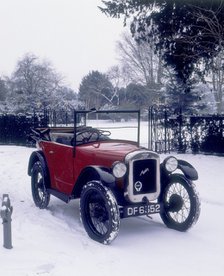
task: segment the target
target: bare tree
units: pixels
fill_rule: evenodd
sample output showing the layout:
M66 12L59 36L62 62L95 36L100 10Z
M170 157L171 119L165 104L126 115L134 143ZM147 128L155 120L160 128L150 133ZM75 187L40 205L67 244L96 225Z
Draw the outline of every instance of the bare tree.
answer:
M120 105L120 98L121 88L126 87L129 83L130 82L129 75L126 71L125 69L127 68L123 67L119 67L117 64L116 66L112 66L107 72L106 74L113 86L113 91L112 100L115 105L118 106Z
M31 54L26 54L22 59L18 61L16 68L9 82L10 86L10 100L16 110L26 111L45 107L50 107L59 89L62 84L62 77L57 73L55 71L49 62L45 61L41 62L35 55Z
M129 69L129 76L131 81L140 82L145 85L156 83L161 83L162 67L161 59L155 52L154 46L153 42L136 42L131 36L127 34L123 34L122 40L118 42L117 47L120 56L120 60L122 64L125 68Z
M163 79L163 72L164 70L162 61L161 56L155 53L155 47L153 41L148 41L146 42L142 41L138 42L128 34L124 34L121 41L118 42L117 47L121 64L122 71L124 76L129 80L129 83L137 83L145 86L146 90L149 95L149 104L154 103L158 98L162 84Z
M5 101L7 94L8 91L6 83L7 82L4 78L0 77L0 102L3 101L1 102Z
M218 7L215 10L210 8L202 8L198 6L193 6L194 10L193 15L199 25L193 27L198 28L200 36L202 37L201 50L202 54L205 54L209 52L210 57L214 56L222 50L224 46L224 27L222 22L220 19L220 15L223 16L223 3L220 3ZM185 37L188 39L189 41L189 37Z
M218 114L220 114L224 112L224 103L223 105L224 99L224 50L223 50L213 59L213 63L208 76L206 80L209 85L211 89L211 91L214 95L215 102L216 106L216 110Z
M208 48L206 48L206 43L204 50L203 48L205 54L213 49L213 57L210 63L204 63L204 65L209 74L207 81L209 84L214 95L216 105L217 113L219 114L224 112L224 52L224 25L221 23L219 18L222 12L223 6L222 2L216 10L208 9L204 9L197 7L195 7L194 15L201 24L200 30L204 37L213 37L213 40L209 40L209 42L207 45Z
M6 111L6 101L8 93L7 78L5 77L0 77L0 112L5 111Z

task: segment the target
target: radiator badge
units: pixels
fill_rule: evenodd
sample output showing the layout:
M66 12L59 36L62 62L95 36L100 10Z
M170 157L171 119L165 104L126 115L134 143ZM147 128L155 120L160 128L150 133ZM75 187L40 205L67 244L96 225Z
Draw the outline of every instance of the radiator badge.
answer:
M135 182L134 187L137 192L140 192L142 189L142 183L140 181L136 181L138 182Z
M140 176L145 175L148 171L149 173L149 168L145 168L145 169L141 171Z

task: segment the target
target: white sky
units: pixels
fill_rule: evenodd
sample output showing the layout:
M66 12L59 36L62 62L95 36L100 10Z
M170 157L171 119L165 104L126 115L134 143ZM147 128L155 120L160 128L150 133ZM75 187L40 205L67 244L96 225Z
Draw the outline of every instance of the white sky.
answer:
M33 53L42 59L46 59L50 61L56 70L64 76L67 84L77 91L82 78L92 70L98 70L101 72L105 72L112 66L117 64L116 56L116 43L120 38L121 33L124 32L123 23L122 19L112 19L101 13L97 6L102 4L100 0L0 0L0 74L10 75L13 71L18 60L26 53Z

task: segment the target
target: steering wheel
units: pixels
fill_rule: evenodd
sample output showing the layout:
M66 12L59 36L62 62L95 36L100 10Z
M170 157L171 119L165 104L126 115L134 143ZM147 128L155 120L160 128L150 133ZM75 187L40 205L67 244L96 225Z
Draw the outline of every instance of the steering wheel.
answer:
M99 140L100 134L99 130L95 129L87 129L89 130L84 130L77 133L76 136L76 141L80 140L77 138L80 136L82 143L88 143L91 139L94 134L96 134L96 139L95 139L96 141Z

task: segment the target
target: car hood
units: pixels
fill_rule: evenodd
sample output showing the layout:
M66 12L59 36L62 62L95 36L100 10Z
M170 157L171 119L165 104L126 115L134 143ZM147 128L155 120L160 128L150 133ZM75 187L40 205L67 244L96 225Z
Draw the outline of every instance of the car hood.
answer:
M86 156L91 156L92 159L92 163L96 165L105 165L109 166L115 161L124 161L125 156L129 153L139 149L139 148L136 143L120 141L103 141L105 142L87 144L77 147L77 151L85 155Z

